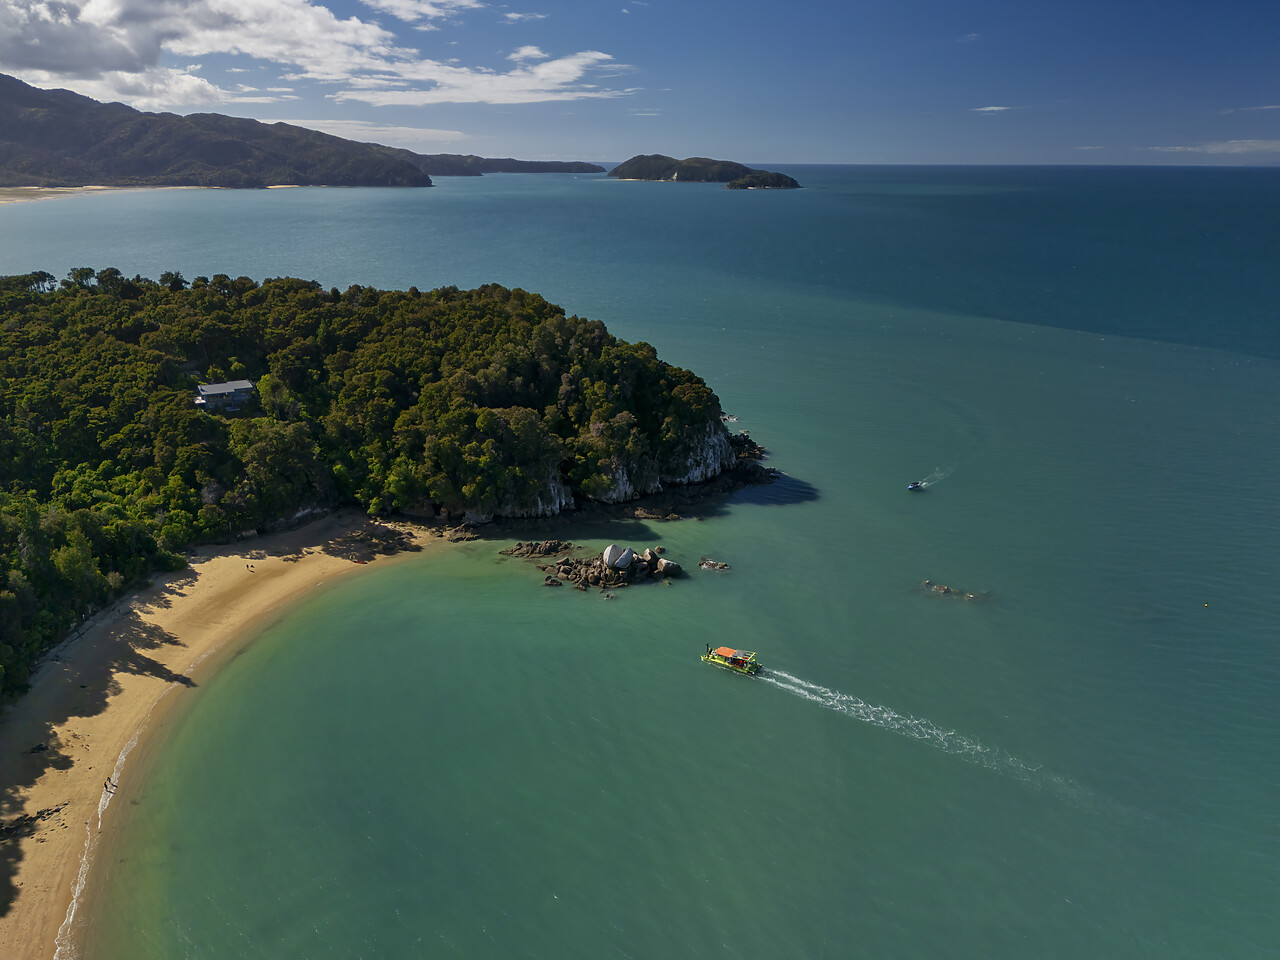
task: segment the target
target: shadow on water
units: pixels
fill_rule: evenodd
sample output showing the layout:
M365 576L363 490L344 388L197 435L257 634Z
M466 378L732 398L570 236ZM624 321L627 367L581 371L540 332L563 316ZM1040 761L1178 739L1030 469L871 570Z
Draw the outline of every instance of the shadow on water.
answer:
M778 473L772 483L744 488L733 496L733 503L760 505L792 505L816 501L821 498L818 488L806 481L784 473Z
M654 543L660 541L662 527L669 522L711 519L728 515L733 505L791 505L815 501L821 497L818 489L807 481L776 471L769 482L758 482L669 488L661 493L622 504L584 504L577 510L547 518L525 519L498 519L469 529L468 538L486 541L527 541L574 537L638 544Z

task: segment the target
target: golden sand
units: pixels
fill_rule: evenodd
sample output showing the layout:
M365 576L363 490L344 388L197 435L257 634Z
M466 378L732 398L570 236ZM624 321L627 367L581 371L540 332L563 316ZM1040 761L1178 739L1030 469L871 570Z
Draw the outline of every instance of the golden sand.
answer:
M0 881L0 956L10 960L67 956L58 950L60 928L69 929L98 839L111 820L108 811L117 781L130 777L126 756L159 725L166 712L182 704L223 659L215 656L233 640L261 629L265 620L329 582L368 569L405 550L419 550L430 537L415 529L375 523L355 512L331 515L298 530L199 552L188 569L172 575L94 617L41 663L29 690L0 716L0 817L14 836L0 841L4 857Z

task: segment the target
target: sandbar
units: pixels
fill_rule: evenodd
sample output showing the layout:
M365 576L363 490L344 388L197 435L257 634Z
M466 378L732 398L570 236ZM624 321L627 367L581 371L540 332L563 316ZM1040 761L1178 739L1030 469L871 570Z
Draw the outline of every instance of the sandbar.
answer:
M10 960L45 960L70 956L69 933L99 840L112 822L111 802L117 785L131 776L127 756L226 659L217 655L261 630L269 619L321 586L443 541L416 527L372 521L356 511L343 511L290 532L252 538L230 546L198 549L186 570L159 578L149 587L100 612L44 658L32 678L31 689L0 713L0 957Z
M193 186L115 186L87 185L74 187L40 187L34 186L0 187L0 204L48 199L109 191L138 190L212 189Z

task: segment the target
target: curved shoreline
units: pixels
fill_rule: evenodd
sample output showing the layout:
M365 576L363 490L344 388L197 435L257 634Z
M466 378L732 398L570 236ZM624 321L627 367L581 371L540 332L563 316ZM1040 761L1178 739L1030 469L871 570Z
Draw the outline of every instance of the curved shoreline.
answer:
M421 530L375 523L354 510L325 517L300 529L199 552L189 567L106 609L42 660L28 692L0 715L0 817L8 827L19 817L29 818L15 836L0 836L4 872L0 876L0 955L18 960L71 957L70 936L98 844L111 828L109 810L116 786L128 773L127 757L163 725L162 719L185 699L182 694L218 670L235 639L259 632L265 621L306 597L321 584L368 569L352 559L372 560L438 540Z

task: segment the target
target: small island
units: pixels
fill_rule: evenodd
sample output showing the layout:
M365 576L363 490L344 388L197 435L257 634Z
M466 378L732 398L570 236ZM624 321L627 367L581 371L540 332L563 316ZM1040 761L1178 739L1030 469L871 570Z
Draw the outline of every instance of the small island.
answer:
M664 155L637 155L609 171L608 176L626 180L651 180L725 183L730 189L797 189L802 185L786 174L754 169L737 162L695 157L680 160Z
M799 183L789 176L778 172L764 171L754 171L747 175L730 181L726 184L728 189L796 189L800 187Z

